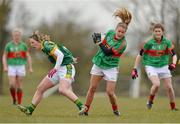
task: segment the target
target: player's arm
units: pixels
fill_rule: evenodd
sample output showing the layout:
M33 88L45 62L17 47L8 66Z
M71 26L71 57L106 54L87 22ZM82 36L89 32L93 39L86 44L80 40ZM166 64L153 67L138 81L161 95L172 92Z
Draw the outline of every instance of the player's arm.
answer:
M56 69L57 69L61 66L64 56L64 55L57 47L54 52L54 55L57 57L55 66L53 67Z
M4 51L2 58L3 70L6 72L8 70L7 61L7 53Z
M26 53L28 66L29 72L33 72L32 65L32 59L30 53L27 51Z
M101 42L105 39L103 39L101 33L95 33L92 35L94 43L98 45L99 45L99 46L105 55L109 56L114 54L113 49L112 47L108 47L104 44Z
M145 42L144 42L142 43L141 44L141 45L139 53L136 57L133 69L131 73L131 75L132 79L136 79L138 77L138 73L137 69L141 61L141 59L144 53L144 49L147 48L147 44L145 47Z
M51 52L51 55L55 55L57 57L55 66L54 67L54 68L49 71L48 76L49 77L51 78L57 71L61 65L64 57L64 55L59 49L55 47Z
M169 50L170 53L172 57L172 62L169 66L170 71L171 70L174 70L176 67L177 60L177 56L174 49L174 45L172 43L172 46Z

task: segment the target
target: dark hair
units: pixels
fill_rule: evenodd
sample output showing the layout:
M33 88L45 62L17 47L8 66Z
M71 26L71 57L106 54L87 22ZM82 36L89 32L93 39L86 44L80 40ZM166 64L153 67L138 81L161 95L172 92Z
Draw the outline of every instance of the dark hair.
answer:
M153 32L156 28L161 28L164 33L165 29L164 26L160 23L156 23L158 24L154 24L153 28Z
M127 30L128 26L131 21L132 17L132 15L126 8L122 8L117 10L116 10L114 14L112 14L116 17L119 17L122 21L123 22L119 22L116 27L117 29L119 26L122 27Z

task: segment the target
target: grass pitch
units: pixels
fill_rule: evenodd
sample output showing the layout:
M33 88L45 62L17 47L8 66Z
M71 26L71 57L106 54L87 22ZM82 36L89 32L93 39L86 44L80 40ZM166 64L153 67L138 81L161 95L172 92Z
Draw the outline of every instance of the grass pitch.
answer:
M32 116L27 116L20 112L15 105L12 105L10 96L0 96L0 123L56 123L132 123L130 122L137 123L154 123L152 122L159 123L180 123L180 111L171 111L169 107L169 102L167 98L163 98L157 97L153 106L152 110L146 110L146 98L132 99L130 98L118 97L118 103L120 108L121 116L117 117L113 115L110 104L107 97L106 98L105 94L101 96L96 96L89 112L89 116L79 116L78 111L75 105L66 98L62 96L57 95L53 95L49 97L44 99L36 109ZM23 100L23 105L27 105L30 103L32 96L26 96ZM180 98L176 99L178 109L180 107ZM86 98L82 97L81 99L84 103L85 99Z

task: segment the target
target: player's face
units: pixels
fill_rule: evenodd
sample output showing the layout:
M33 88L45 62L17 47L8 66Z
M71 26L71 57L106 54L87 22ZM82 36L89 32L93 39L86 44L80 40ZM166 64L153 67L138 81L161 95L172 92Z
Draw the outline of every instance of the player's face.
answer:
M31 46L36 49L41 49L41 43L40 43L32 38L30 38L29 41Z
M123 27L119 26L116 30L116 37L119 39L123 38L123 36L124 36L126 31Z
M12 33L12 37L14 42L18 43L21 39L21 32L16 31Z
M160 40L162 38L163 34L163 32L161 28L155 28L153 32L153 34L155 38L155 39Z

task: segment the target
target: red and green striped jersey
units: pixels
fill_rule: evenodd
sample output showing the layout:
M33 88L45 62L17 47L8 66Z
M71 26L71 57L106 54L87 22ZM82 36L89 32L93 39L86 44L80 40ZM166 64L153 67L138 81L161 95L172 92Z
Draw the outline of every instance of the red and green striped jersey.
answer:
M10 65L24 65L28 62L27 61L26 53L28 49L25 43L21 41L16 45L13 41L11 41L7 43L5 47L5 51L7 54L7 64Z
M126 47L127 46L125 37L123 37L123 38L119 40L115 38L115 34L116 34L115 30L109 30L106 34L104 40L101 42L108 48L112 48L113 54L114 55L109 56L105 55L103 51L102 51L100 47L98 51L96 54L93 58L92 62L96 65L104 69L108 69L116 67L120 66L119 65L120 57L123 53L125 51Z
M64 46L55 44L54 42L49 41L46 41L42 42L42 47L41 49L43 52L44 53L48 56L48 58L52 64L53 62L54 66L56 64L56 60L57 58L54 54L56 48L57 48L62 52L64 56L61 66L67 65L73 62L73 56L71 52Z
M159 43L153 38L149 40L144 44L143 49L144 49L143 62L144 65L147 65L155 67L162 67L166 65L168 65L169 61L170 52L174 47L171 41L167 39L163 36L163 37L160 43Z

